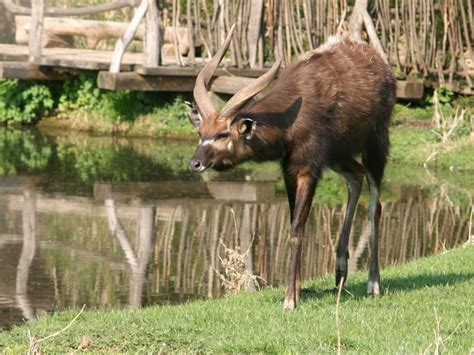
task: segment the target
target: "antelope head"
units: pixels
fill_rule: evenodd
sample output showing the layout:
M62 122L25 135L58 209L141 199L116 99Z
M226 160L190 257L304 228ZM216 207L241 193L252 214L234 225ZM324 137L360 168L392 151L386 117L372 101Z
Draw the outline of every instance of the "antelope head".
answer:
M193 157L189 162L190 171L201 172L209 168L220 170L232 167L247 159L246 153L246 146L254 137L254 133L258 129L257 122L239 113L251 99L271 83L275 77L282 62L278 59L271 69L248 86L237 92L225 105L221 111L216 110L212 101L208 95L208 86L212 76L227 50L230 44L235 27L235 24L230 30L226 39L222 46L212 59L206 64L197 77L193 94L197 107L186 101L188 108L188 118L197 130L200 138Z

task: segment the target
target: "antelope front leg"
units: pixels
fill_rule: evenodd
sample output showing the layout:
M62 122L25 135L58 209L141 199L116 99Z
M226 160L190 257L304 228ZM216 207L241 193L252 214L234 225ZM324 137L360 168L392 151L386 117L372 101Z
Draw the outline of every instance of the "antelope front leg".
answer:
M318 178L308 173L301 173L294 177L285 176L285 181L294 181L295 192L294 207L292 213L292 219L290 237L290 260L287 278L287 286L283 308L287 310L293 310L296 306L301 288L300 271L300 267L301 247L305 224L310 210L313 197ZM291 195L291 191L289 191L289 198Z
M378 261L378 232L381 215L381 205L379 201L379 195L380 183L375 180L370 173L367 173L367 179L369 183L370 192L369 209L369 219L371 226L370 247L371 253L370 253L369 276L367 291L368 296L379 296L380 292L380 277Z
M364 168L356 160L352 159L351 161L347 161L344 165L339 167L338 172L343 175L347 182L348 192L348 199L347 206L344 218L343 227L339 239L336 252L336 287L339 287L342 278L344 282L347 280L348 264L348 259L349 255L348 250L349 237L352 224L359 197L361 191L364 172Z

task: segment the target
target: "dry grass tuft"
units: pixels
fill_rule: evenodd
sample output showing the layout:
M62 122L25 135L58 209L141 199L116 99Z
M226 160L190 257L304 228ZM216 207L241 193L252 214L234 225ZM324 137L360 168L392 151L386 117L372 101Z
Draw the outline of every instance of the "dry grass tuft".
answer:
M340 304L341 292L343 287L344 281L344 277L342 277L337 288L336 311L335 309L335 313L336 328L337 346L337 354L340 355L341 353L341 331L340 326L341 328L340 321L339 312L340 308Z
M232 249L226 246L224 242L220 239L220 245L224 251L224 256L219 258L223 273L216 270L222 282L227 294L234 294L244 290L252 290L261 288L260 287L259 279L265 283L264 279L254 274L246 268L245 259L249 255L250 247L246 252L242 253L240 252L240 248Z
M427 347L423 353L424 354L432 353L436 355L441 354L441 347L446 348L445 344L456 332L463 323L462 321L458 324L452 332L444 340L441 336L441 332L440 328L441 320L438 316L436 308L435 310L434 308L435 328L433 331L434 335L434 341Z
M467 110L458 106L453 114L448 116L443 113L442 106L439 99L438 90L435 89L433 98L434 112L432 119L432 124L434 128L432 132L440 139L441 143L439 147L432 150L422 166L427 167L429 162L436 159L440 153L449 151L454 148L452 144L449 144L455 139L457 129L463 124ZM471 123L469 128L471 137L474 132L474 122L471 117Z
M69 329L83 312L86 306L85 303L77 315L63 328L57 331L56 332L45 337L40 339L36 339L28 330L29 344L29 348L27 354L30 355L37 354L41 354L40 345L40 343L58 336Z
M220 263L224 273L222 273L216 270L223 284L226 293L230 294L234 294L244 290L253 291L260 288L260 283L266 284L266 280L254 274L246 265L246 258L250 257L249 255L254 239L253 237L252 240L247 250L243 253L241 253L240 248L236 246L236 249L229 248L221 239L219 242L221 248L223 248L223 257L219 256ZM231 208L231 212L233 219L236 237L239 233L234 210Z
M466 109L462 109L458 106L454 114L450 116L446 117L439 109L437 111L435 108L435 116L433 117L438 117L436 121L437 122L436 126L439 130L439 133L437 130L433 130L433 133L438 136L441 140L442 144L447 144L451 139L456 130L464 120L464 117L466 113Z

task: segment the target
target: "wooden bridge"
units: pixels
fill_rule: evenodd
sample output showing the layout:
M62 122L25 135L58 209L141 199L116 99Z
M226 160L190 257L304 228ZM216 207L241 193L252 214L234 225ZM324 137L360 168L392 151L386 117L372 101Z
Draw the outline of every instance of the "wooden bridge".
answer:
M163 26L159 24L158 9L154 0L133 1L119 0L109 4L72 9L47 8L42 0L33 0L31 9L16 5L9 1L3 2L8 10L15 14L16 44L0 44L0 78L13 78L27 80L62 80L66 73L76 74L80 71L86 70L98 73L98 87L111 90L166 91L189 92L193 90L195 79L205 59L195 56L190 60L189 47L197 48L202 44L198 41L188 41L189 29L181 27ZM227 63L223 69L218 69L210 88L215 93L232 94L267 71L265 67L252 69L248 68L237 68ZM128 23L71 19L62 19L57 16L94 14L124 7L137 7L132 21ZM83 48L64 48L63 44L73 44L72 36L86 36L87 43L95 42L94 48L101 39L117 38L114 51ZM143 50L139 52L125 51L133 40L143 41ZM144 21L144 25L139 24Z
M42 56L38 63L33 63L28 60L28 45L0 44L0 78L31 80L62 80L67 73L76 74L82 70L91 71L98 74L98 86L105 89L114 90L158 91L179 92L192 92L195 80L202 64L185 67L170 64L153 67L147 67L143 65L143 53L125 52L120 65L120 72L115 73L108 70L112 61L112 51L74 48L46 48L42 50ZM234 94L237 90L253 81L257 77L265 73L266 69L254 69L229 67L216 70L216 76L211 85L211 91L224 94Z
M27 80L62 80L67 73L77 73L85 70L97 73L98 87L111 90L166 91L188 92L193 90L195 78L202 65L216 50L230 20L226 9L214 10L217 18L206 24L190 14L191 6L184 17L187 27L178 26L179 10L173 8L172 21L167 21L168 15L159 11L155 0L116 0L111 3L78 8L61 8L47 7L44 0L32 0L32 7L28 8L14 4L11 0L3 0L3 4L15 20L15 44L0 44L0 78L15 78ZM247 9L249 18L241 32L246 34L246 38L237 38L231 50L231 58L226 60L223 68L217 70L210 88L215 93L232 94L264 73L271 63L265 63L263 44L264 31L270 27L263 25L264 0L250 1ZM124 22L63 18L67 16L90 15L129 7L136 9L130 23ZM420 79L399 81L397 94L398 98L417 99L422 97L425 82ZM273 44L275 52L280 51L287 63L296 53L290 49L290 55L283 44ZM97 45L101 40L116 39L114 50L97 49ZM84 37L88 48L71 48L75 36ZM460 87L454 84L450 86L462 93L472 93L471 86ZM216 27L220 30L216 37L210 29ZM133 40L137 51L128 50ZM308 49L315 47L317 41L312 41Z

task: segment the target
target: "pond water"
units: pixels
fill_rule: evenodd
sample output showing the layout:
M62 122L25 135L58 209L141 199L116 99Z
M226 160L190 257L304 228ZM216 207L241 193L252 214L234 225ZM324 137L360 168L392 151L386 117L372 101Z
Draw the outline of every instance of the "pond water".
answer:
M56 310L85 305L89 308L138 307L156 304L181 303L192 299L218 297L225 291L220 276L226 246L245 255L242 267L267 285L278 285L284 280L288 259L288 235L290 224L286 197L278 166L274 164L248 164L227 173L208 172L201 175L188 173L187 162L193 151L193 142L172 142L153 139L135 139L94 137L86 135L0 129L0 328L6 328ZM380 261L383 266L431 254L465 243L469 232L472 186L466 186L467 176L450 174L440 176L422 169L406 168L390 164L382 197L383 209L380 231ZM302 263L304 280L333 272L335 245L345 207L346 194L344 181L328 172L319 188L307 227ZM350 240L350 271L366 267L368 252L367 193L365 190L358 208Z

